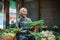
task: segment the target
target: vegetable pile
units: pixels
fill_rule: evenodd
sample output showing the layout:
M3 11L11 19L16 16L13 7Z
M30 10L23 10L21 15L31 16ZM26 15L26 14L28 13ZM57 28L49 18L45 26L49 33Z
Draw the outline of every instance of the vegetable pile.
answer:
M4 30L5 31L1 30L0 31L0 36L3 36L15 34L18 32L16 31L21 31L23 29L21 28L11 28Z

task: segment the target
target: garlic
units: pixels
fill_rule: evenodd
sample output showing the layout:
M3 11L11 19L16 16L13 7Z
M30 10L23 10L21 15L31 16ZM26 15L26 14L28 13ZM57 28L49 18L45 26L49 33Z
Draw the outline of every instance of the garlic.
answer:
M56 40L55 36L52 31L50 31L46 30L48 31L43 31L41 32L42 36L41 40Z
M41 40L48 40L45 38L41 38Z
M53 37L49 37L46 39L51 40L57 40Z

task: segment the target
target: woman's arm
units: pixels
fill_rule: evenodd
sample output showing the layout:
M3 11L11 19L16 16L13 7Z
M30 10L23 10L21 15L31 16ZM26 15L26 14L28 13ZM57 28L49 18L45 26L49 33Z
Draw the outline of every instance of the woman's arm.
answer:
M21 18L17 19L16 23L16 27L19 28L20 19Z

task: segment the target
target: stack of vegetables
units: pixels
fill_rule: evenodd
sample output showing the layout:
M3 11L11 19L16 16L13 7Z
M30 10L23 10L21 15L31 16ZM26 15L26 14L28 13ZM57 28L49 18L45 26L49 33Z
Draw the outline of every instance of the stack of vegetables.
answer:
M41 40L56 40L56 38L52 31L47 31L49 30L46 31L42 31L41 33L42 37L41 35Z
M3 36L11 35L12 36L16 34L18 32L16 31L21 31L23 29L21 28L11 28L7 29L3 31L0 30L1 31L0 34L1 38Z
M32 26L37 25L39 27L43 25L44 24L44 20L40 20L36 21L28 23L29 28L30 27L34 27ZM35 36L35 40L41 40L41 36L43 36L39 33L41 32L32 32L31 34Z
M60 40L60 35L55 36L53 33L54 32L47 31L44 31L40 32L34 32L30 34L34 35L36 40L56 40L56 36L58 40ZM38 27L39 27L44 24L44 20L40 20L36 21L28 23L28 24L29 27L33 27L34 25L38 25Z

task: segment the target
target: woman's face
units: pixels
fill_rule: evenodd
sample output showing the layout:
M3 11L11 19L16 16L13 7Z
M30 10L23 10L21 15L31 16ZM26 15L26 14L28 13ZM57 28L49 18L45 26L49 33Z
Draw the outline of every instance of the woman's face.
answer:
M27 13L27 10L25 8L21 13L21 17L26 17Z

